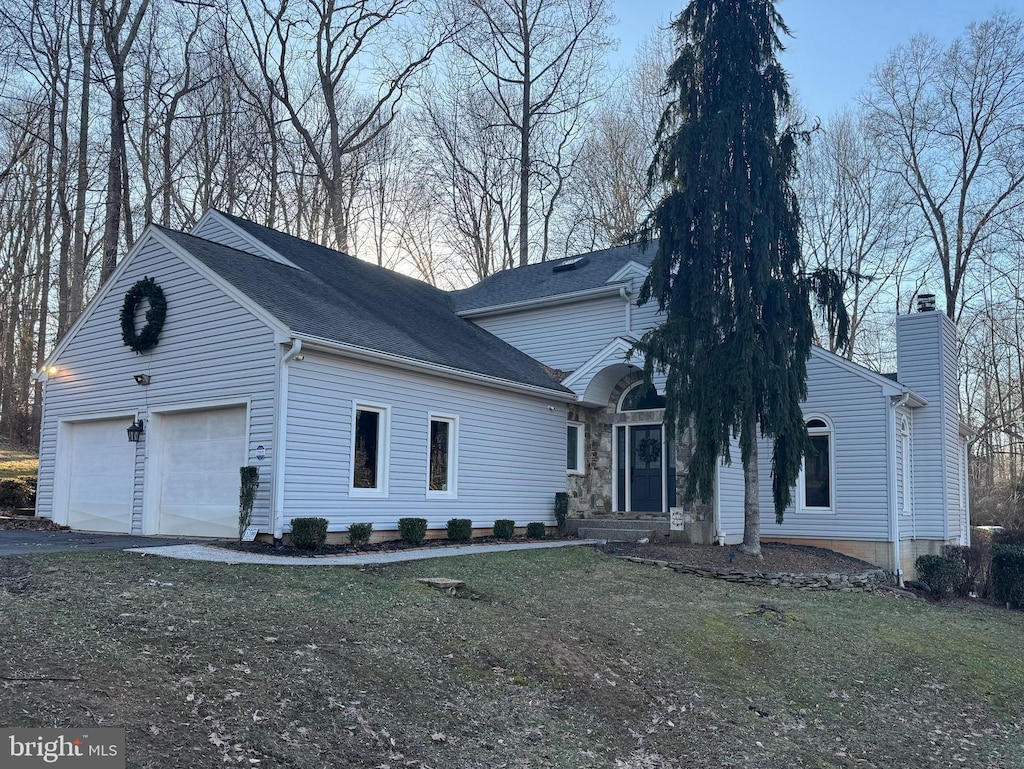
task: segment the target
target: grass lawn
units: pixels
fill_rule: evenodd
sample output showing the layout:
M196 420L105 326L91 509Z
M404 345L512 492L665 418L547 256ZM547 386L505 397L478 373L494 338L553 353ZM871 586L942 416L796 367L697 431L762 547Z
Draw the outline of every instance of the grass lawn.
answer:
M0 480L25 476L36 475L38 467L38 457L34 454L28 453L0 445Z
M521 767L655 769L659 768L927 767L1024 767L1024 615L982 607L943 607L879 596L761 589L690 577L612 559L583 547L430 561L370 570L212 565L118 553L39 556L7 563L8 582L22 592L0 592L0 724L12 726L126 726L129 764L133 767L430 767L434 769ZM413 581L423 575L464 579L476 597L453 597ZM784 618L755 610L765 601L784 611Z

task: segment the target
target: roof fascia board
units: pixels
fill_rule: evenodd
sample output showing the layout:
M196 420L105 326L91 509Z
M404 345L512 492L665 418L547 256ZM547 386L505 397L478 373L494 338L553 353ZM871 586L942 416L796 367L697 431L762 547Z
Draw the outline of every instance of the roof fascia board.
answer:
M313 348L363 361L386 364L397 368L422 372L448 379L469 382L499 389L542 396L566 402L574 402L577 396L573 393L526 384L478 373L409 358L305 334L296 334L295 337L301 339L305 349Z
M832 364L843 370L873 383L877 384L883 388L883 393L889 395L901 395L909 389L881 375L847 360L818 346L811 346L811 355L817 357L826 363Z
M563 386L571 389L582 380L611 361L613 355L620 354L624 357L620 360L614 360L618 363L626 362L624 356L632 347L637 337L632 337L632 342L628 336L621 335L616 337L589 360L562 382Z
M630 260L625 264L608 279L605 283L622 282L633 277L646 276L650 269L634 260Z
M247 295L191 254L183 247L161 233L158 229L154 229L154 238L170 251L177 256L230 298L242 306L275 332L275 339L286 340L293 336L288 326Z
M497 305L458 311L457 316L470 318L511 312L543 306L572 303L606 295L619 294L622 287L628 288L624 282L613 284L607 284L594 288L572 292L539 297Z
M189 234L202 238L201 229L207 222L214 222L228 228L248 244L258 255L278 263L300 270L303 269L242 228L215 209L209 209L192 228Z
M138 239L122 260L117 264L114 271L93 297L79 317L64 335L46 358L40 370L33 374L32 380L39 380L44 377L46 368L52 365L66 349L81 328L95 312L102 300L112 291L113 287L133 260L136 254L147 246L155 237L157 231L153 224L148 224Z

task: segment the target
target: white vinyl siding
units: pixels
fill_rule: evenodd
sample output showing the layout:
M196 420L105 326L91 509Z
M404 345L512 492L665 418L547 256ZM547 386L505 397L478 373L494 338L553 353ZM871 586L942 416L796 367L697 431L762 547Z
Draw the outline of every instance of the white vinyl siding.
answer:
M775 524L771 479L772 442L762 439L759 443L761 534L766 537L777 537L885 540L888 536L890 500L889 487L890 482L887 420L891 418L890 401L876 381L849 371L827 353L815 350L808 361L808 397L801 406L805 416L826 415L831 426L834 470L833 507L829 510L804 509L798 512L793 505L785 512L783 525Z
M546 365L564 371L575 370L604 348L613 338L626 332L626 303L618 294L567 304L560 304L477 318L470 318L473 322Z
M727 545L741 542L743 537L745 488L742 462L738 439L730 438L730 454L731 464L727 465L721 459L719 463L717 483L718 496L719 530L724 534Z
M38 511L41 516L54 516L53 480L57 453L57 425L60 420L78 420L104 414L141 414L148 421L148 412L199 401L250 402L248 461L260 468L261 481L252 522L263 527L268 526L271 481L269 456L263 463L255 459L255 447L261 444L273 450L273 410L277 351L272 330L159 243L144 237L130 264L76 332L55 363L61 371L45 384L44 417L41 431ZM119 316L126 291L145 275L156 280L165 293L168 305L166 321L156 348L139 356L122 344ZM132 532L141 532L147 441L145 434L138 446L134 476ZM151 375L151 384L140 387L132 377L140 373ZM132 422L128 415L124 428Z
M353 522L373 522L375 530L395 530L400 516L427 517L431 528L443 528L451 517L471 518L476 526L490 526L496 518L514 519L520 524L538 520L553 524L554 492L565 491L565 405L557 402L316 353L306 351L304 360L290 363L286 478L284 490L285 523L292 517L314 515L327 517L331 531L344 531ZM350 492L353 403L378 403L386 392L390 413L388 498L355 497ZM454 499L427 496L429 465L427 446L430 414L458 416L458 498Z
M898 379L928 401L928 405L914 411L912 448L913 476L913 531L900 527L904 534L929 539L945 539L958 535L960 515L960 468L959 400L956 364L956 332L953 323L939 311L902 315L897 320Z

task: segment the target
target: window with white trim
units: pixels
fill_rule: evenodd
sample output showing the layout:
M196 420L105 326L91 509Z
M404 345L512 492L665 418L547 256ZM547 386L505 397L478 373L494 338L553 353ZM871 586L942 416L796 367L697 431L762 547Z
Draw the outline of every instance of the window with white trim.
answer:
M583 424L570 421L567 425L566 438L566 465L568 474L584 474L584 443L585 429Z
M805 422L809 438L809 447L804 459L804 464L800 480L800 495L801 507L809 511L833 511L834 496L833 430L823 418L814 417Z
M428 496L454 497L456 493L457 449L457 418L430 415L428 431L428 471L427 492Z
M352 463L351 494L358 496L383 496L387 495L389 414L389 408L385 406L375 406L355 404L353 414Z

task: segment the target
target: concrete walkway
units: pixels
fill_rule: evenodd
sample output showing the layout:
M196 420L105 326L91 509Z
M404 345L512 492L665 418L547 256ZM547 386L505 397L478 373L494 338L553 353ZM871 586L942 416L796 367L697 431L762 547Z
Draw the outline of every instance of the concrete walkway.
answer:
M357 555L336 555L301 557L251 553L197 544L129 548L128 552L182 559L225 563L285 565L290 566L347 566L351 567L480 554L586 545L604 544L604 540L584 539L582 540L478 545L467 545L429 548Z

